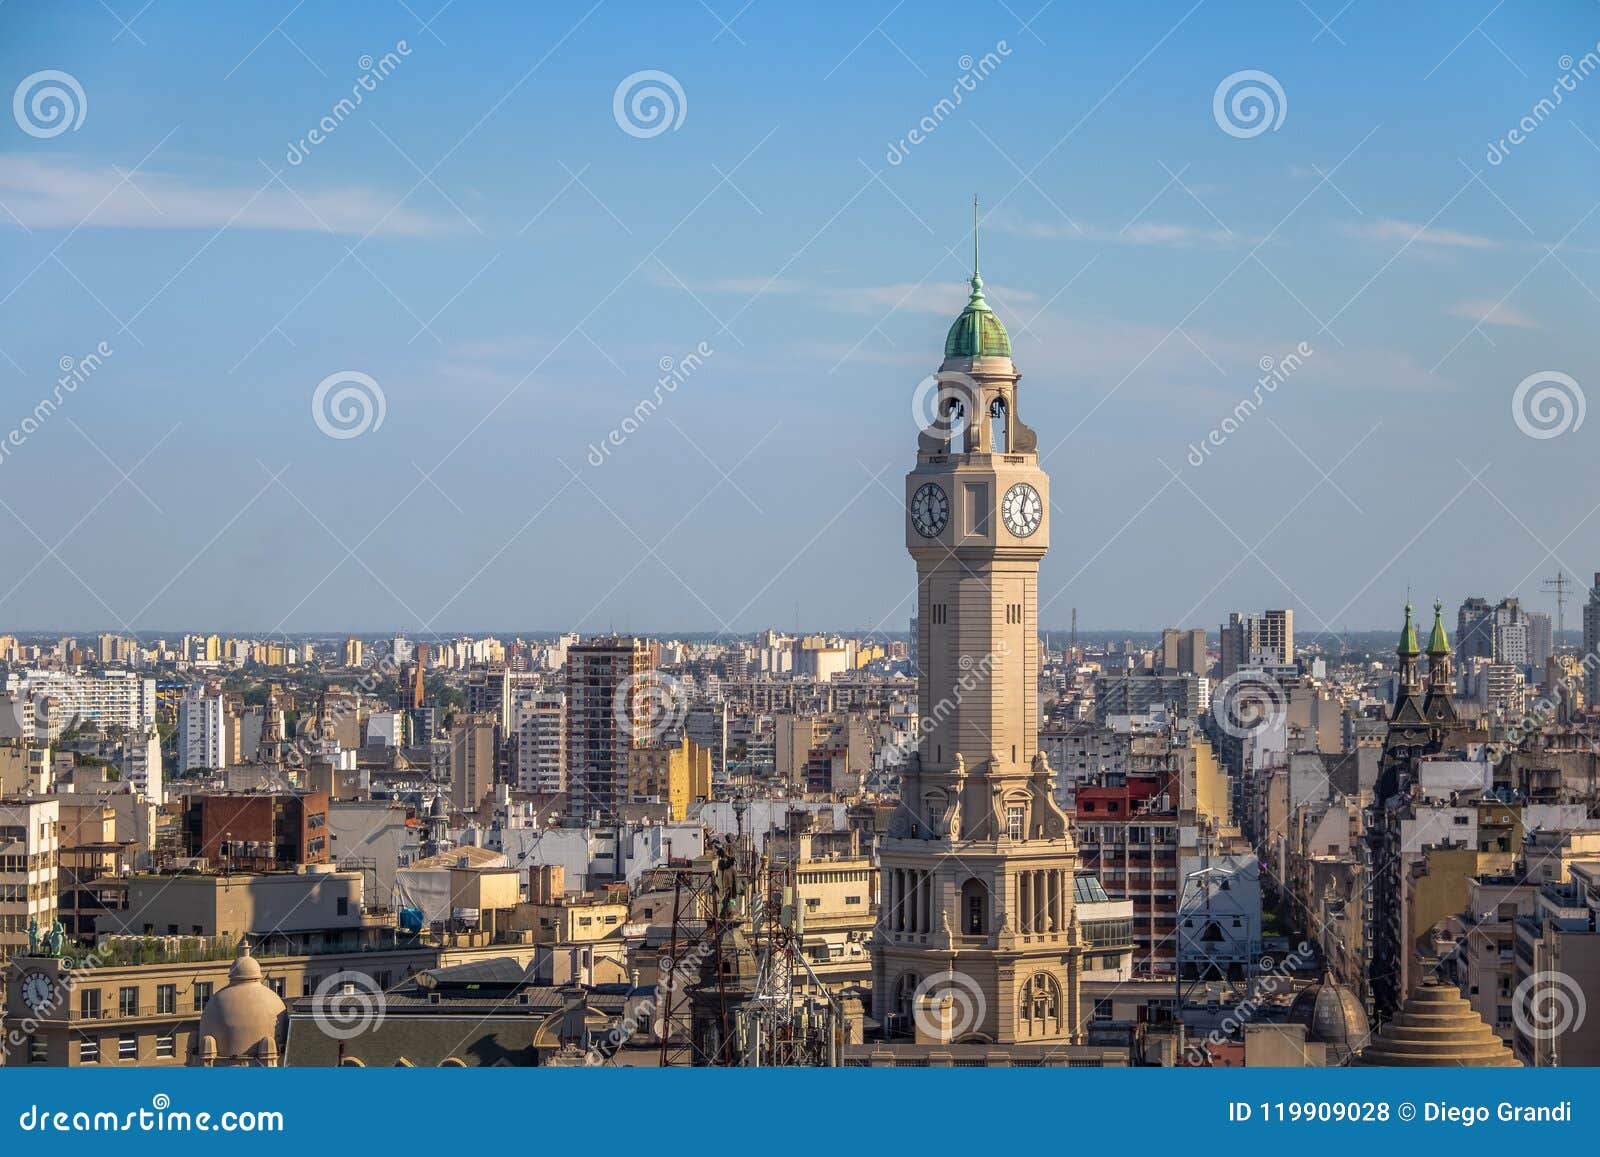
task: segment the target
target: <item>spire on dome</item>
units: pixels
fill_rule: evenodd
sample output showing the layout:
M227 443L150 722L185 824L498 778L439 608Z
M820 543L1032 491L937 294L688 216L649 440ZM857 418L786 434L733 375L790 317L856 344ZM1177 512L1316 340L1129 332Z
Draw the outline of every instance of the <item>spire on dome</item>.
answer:
M973 229L973 272L970 280L971 294L965 308L949 330L945 346L945 358L1010 357L1011 351L1007 332L988 304L983 293L983 284L979 269L979 230L980 220L978 199L975 194L973 201L974 224Z

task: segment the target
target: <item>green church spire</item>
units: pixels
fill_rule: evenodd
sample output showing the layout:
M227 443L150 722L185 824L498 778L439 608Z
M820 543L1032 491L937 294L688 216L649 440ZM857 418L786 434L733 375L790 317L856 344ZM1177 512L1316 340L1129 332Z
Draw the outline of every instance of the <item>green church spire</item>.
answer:
M1435 618L1427 653L1431 656L1447 655L1452 651L1442 619L1442 604L1437 598L1434 604Z
M1414 658L1421 653L1413 620L1413 606L1408 599L1405 609L1405 623L1397 652L1398 656Z

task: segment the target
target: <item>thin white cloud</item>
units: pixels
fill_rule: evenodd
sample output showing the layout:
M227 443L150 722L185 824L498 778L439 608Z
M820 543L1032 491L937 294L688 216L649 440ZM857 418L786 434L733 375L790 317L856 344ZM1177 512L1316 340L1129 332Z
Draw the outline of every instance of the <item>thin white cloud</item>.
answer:
M1034 240L1055 240L1189 249L1198 248L1227 248L1255 245L1260 238L1216 225L1196 226L1170 222L1139 220L1117 228L1086 222L1028 220L1004 214L997 214L985 224L999 232Z
M966 285L940 280L861 286L847 286L787 277L734 276L693 281L697 291L730 295L747 298L782 296L810 298L818 305L841 312L876 317L892 312L904 312L953 317L960 312L970 293ZM1029 290L986 283L985 294L998 309L1002 303L1028 304L1038 302L1037 295ZM666 275L652 275L652 281L670 288L678 288L678 283Z
M0 213L0 226L21 223L30 229L115 228L146 229L237 229L366 235L370 230L385 235L421 236L452 232L466 225L458 219L437 218L396 203L399 194L360 186L317 188L298 180L293 169L282 173L283 182L270 181L264 169L258 183L226 185L187 175L141 170L126 181L115 167L72 160L48 160L14 154L0 154L0 198L10 213Z
M1442 248L1483 250L1498 248L1499 242L1485 236L1452 230L1435 228L1418 223L1386 218L1368 222L1350 222L1341 226L1341 232L1352 238L1390 243L1405 243Z
M1446 312L1450 315L1467 319L1479 324L1522 329L1541 329L1546 328L1530 315L1504 302L1468 301L1451 305Z

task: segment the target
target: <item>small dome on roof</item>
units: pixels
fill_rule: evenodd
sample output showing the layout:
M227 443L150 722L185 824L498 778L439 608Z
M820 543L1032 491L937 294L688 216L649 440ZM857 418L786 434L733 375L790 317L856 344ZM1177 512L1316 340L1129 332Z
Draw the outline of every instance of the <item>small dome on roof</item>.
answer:
M250 954L248 942L242 940L235 961L229 971L229 983L210 997L202 1012L189 1064L205 1066L257 1065L274 1066L278 1064L286 1029L287 1013L284 1001L263 982L261 965Z
M1289 1023L1306 1026L1306 1039L1326 1045L1329 1065L1342 1065L1348 1062L1353 1051L1361 1047L1370 1036L1370 1022L1360 1001L1350 989L1336 982L1330 971L1325 971L1322 978L1297 994L1290 1008Z

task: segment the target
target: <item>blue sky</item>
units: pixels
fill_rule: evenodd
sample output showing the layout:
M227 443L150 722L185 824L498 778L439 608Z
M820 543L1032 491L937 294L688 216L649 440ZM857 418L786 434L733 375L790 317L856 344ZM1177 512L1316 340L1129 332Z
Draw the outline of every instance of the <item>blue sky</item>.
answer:
M900 477L915 461L911 399L965 294L973 193L982 197L984 275L1023 372L1022 414L1039 432L1056 504L1041 624L1139 628L1217 623L1229 609L1294 606L1303 632L1390 625L1408 586L1421 597L1518 594L1542 608L1539 578L1600 568L1600 523L1588 481L1600 419L1539 439L1518 428L1512 395L1529 375L1565 373L1581 392L1600 380L1591 333L1600 305L1600 76L1574 80L1557 108L1532 112L1600 41L1600 10L1591 4L1143 4L786 5L422 3L213 5L111 2L0 8L0 73L9 92L43 69L67 73L83 92L82 124L0 122L0 438L54 390L60 362L109 345L103 364L0 461L0 621L6 628L320 630L904 628L913 571L900 543ZM328 438L311 414L317 384L344 371L367 375L383 393L383 422L354 438ZM1223 78L1246 69L1269 73L1283 94L1281 123L1254 136L1224 132L1212 100ZM613 112L619 84L644 69L670 74L682 95L674 128L625 132ZM1191 454L1257 386L1262 358L1280 360L1304 342L1313 352L1219 445ZM591 452L701 343L712 353L596 466ZM385 52L397 62L347 114L332 111ZM953 110L935 110L988 53L993 61ZM1538 124L1493 164L1488 149L1531 114ZM290 163L291 149L330 114L337 126ZM937 126L891 162L889 152L926 116Z

